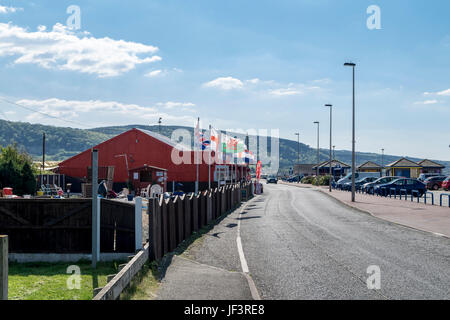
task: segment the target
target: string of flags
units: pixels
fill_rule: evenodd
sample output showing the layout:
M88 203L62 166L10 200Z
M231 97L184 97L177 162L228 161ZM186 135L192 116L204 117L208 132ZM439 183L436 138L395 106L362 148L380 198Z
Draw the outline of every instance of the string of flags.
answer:
M256 157L248 148L245 142L241 139L234 137L228 135L211 127L208 136L206 131L201 131L199 121L195 127L194 140L195 138L194 145L195 150L209 151L210 150L215 152L216 156L223 159L227 162L234 162L235 158L237 163L243 163L256 164Z

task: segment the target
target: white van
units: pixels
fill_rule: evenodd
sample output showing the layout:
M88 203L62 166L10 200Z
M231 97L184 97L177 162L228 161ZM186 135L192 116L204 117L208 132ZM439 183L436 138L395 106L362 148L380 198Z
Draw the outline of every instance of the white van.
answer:
M381 174L378 172L356 172L355 175L355 181L368 177L372 177L379 178L381 177ZM352 173L349 173L343 178L339 180L338 179L337 185L342 185L348 182L351 182L352 180Z

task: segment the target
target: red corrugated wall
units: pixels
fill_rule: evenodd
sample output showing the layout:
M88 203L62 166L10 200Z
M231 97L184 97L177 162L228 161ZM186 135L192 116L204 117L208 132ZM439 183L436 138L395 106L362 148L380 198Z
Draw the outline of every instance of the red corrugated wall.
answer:
M114 182L126 182L128 179L125 157L115 157L119 155L127 154L129 169L140 167L145 165L163 168L168 170L168 181L187 182L191 182L196 180L196 165L192 164L188 165L184 164L176 165L172 162L171 157L173 147L154 138L137 129L132 129L94 147L99 150L99 166L115 166ZM91 150L87 150L59 164L59 173L76 178L86 178L87 167L91 165ZM208 165L204 163L200 165L199 174L201 182L208 182ZM214 179L214 166L211 166L211 179ZM194 154L189 152L193 164Z

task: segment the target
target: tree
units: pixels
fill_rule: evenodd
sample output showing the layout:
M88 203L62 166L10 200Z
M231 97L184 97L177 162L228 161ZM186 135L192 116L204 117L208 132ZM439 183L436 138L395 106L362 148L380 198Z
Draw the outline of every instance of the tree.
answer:
M9 187L13 188L15 194L19 195L28 194L34 194L36 190L36 174L33 170L31 157L25 152L20 152L16 145L10 145L0 149L0 188Z

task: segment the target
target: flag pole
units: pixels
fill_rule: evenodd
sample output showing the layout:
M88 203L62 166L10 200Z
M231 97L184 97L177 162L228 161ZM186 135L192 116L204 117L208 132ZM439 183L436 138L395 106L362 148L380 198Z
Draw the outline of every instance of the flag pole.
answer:
M196 179L195 190L195 194L197 195L199 191L199 163L198 159L199 147L199 143L200 125L200 117L198 117L197 130L197 137L195 137L196 141L197 148L196 153Z
M210 191L211 189L211 156L212 150L211 145L212 147L211 134L211 125L209 125L209 156L208 173L208 186Z

